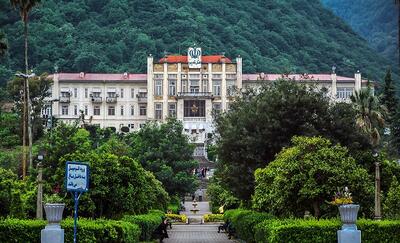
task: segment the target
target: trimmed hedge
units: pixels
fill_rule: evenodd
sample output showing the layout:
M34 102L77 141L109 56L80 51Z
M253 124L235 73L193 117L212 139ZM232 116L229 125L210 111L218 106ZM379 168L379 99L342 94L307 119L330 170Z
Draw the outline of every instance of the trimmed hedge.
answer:
M204 222L216 222L223 221L223 216L225 215L221 214L206 214L202 217L204 218Z
M179 221L183 223L186 223L187 217L185 214L165 214L165 216L166 216L168 220L175 220Z
M233 227L236 232L236 236L241 239L247 242L247 243L251 243L255 242L254 233L255 235L255 226L260 223L268 219L272 219L274 217L270 215L271 214L258 212L250 210L240 209L236 209L232 210L227 210L224 215L224 220L231 222Z
M341 229L341 223L338 219L324 220L313 220L291 219L287 219L283 220L267 220L255 226L255 238L256 242L264 243L277 242L287 242L292 243L303 242L307 243L322 242L337 242L337 230ZM400 242L400 220L388 220L378 221L362 219L357 221L357 226L361 233L362 242L369 243L385 242L390 243Z
M122 220L125 221L135 224L139 225L141 229L141 233L140 238L141 241L148 241L152 239L152 236L154 232L161 223L162 221L162 217L164 214L163 212L161 216L159 213L148 213L150 214L140 215L125 215Z
M140 230L139 226L128 222L109 220L97 220L79 219L78 224L78 233L77 238L79 242L139 242ZM40 233L47 223L43 220L28 220L10 219L0 220L0 242L40 242ZM62 221L61 226L65 231L65 242L73 242L73 219L69 218Z

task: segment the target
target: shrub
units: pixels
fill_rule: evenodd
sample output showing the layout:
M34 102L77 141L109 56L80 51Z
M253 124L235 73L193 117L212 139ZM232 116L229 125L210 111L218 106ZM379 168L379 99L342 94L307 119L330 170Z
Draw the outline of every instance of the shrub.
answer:
M236 224L238 219L241 217L242 217L247 214L254 212L254 211L243 209L234 209L232 210L227 210L224 214L224 221L229 221L233 224L234 228Z
M97 220L79 219L78 226L78 242L139 242L140 230L139 226L128 222L108 220ZM46 221L42 220L29 220L8 219L0 221L0 242L33 242L31 243L40 242L40 232L46 226ZM65 242L73 242L73 219L70 218L62 221L61 226L65 231Z
M383 208L383 210L385 218L400 219L400 186L395 176L394 175L387 195L387 196L384 201Z
M168 214L164 215L166 216L168 220L177 220L181 222L186 223L187 217L185 214Z
M249 213L245 213L239 216L237 216L234 226L236 230L237 237L247 242L247 243L251 243L255 242L254 233L255 235L255 226L260 223L268 219L272 219L274 217L270 215L270 214L258 212L253 212Z
M320 242L337 242L337 230L341 229L341 222L335 219L327 220L314 220L292 219L286 219L284 220L267 220L256 225L254 238L256 242L264 243L271 242L303 242L307 243ZM362 219L357 221L358 228L362 233L362 242L400 242L400 236L398 233L400 230L400 220L388 220L378 221Z
M146 241L151 240L153 233L160 224L162 221L162 217L164 214L164 212L161 216L159 213L155 212L156 213L152 213L141 215L125 215L122 220L125 221L135 224L139 225L141 229L141 233L140 238L141 241Z
M204 222L214 222L223 221L223 216L225 215L221 214L206 214L202 217L204 217Z

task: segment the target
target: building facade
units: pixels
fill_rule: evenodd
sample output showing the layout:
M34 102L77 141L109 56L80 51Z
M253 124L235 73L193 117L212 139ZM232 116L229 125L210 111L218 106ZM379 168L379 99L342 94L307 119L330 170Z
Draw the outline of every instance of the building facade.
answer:
M52 96L48 107L43 110L43 115L53 116L60 121L68 123L76 122L83 113L87 122L103 128L110 127L118 131L134 131L140 129L147 121L155 121L164 122L169 117L174 117L183 122L185 132L196 146L195 155L205 155L204 147L213 130L212 119L212 112L222 112L228 110L236 91L249 88L255 88L265 83L272 82L281 78L285 78L308 84L315 84L326 89L333 101L348 101L351 94L362 87L366 87L367 81L361 79L361 73L357 72L353 77L344 77L336 75L334 71L330 74L295 74L291 75L269 74L242 74L242 60L240 56L232 60L222 55L203 56L200 48L189 48L187 56L170 55L155 61L151 55L147 57L147 74L132 74L128 73L118 74L70 73L56 73L50 76L54 82L52 88Z

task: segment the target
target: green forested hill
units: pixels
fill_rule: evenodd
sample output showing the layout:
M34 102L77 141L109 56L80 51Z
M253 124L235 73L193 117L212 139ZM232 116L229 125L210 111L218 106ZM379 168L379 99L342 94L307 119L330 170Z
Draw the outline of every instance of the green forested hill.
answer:
M226 56L233 57L239 54L244 58L244 72L283 72L287 71L304 72L329 72L334 64L338 67L337 72L346 75L352 75L358 69L372 78L381 79L389 62L370 48L367 42L354 33L341 19L325 8L319 0L292 0L288 1L276 0L217 0L46 0L32 11L30 19L30 64L37 73L45 71L52 72L56 63L60 71L113 72L145 72L147 54L151 53L159 58L166 51L172 53L184 53L187 47L194 42L201 46L206 54L225 52ZM0 27L6 33L10 46L9 56L0 65L0 76L5 77L23 66L23 48L22 25L16 11L10 8L8 0L0 0Z
M397 14L398 9L395 5L395 0L321 0L327 7L331 8L334 13L344 19L352 28L369 42L371 46L384 56L391 60L394 63L398 63L398 58L397 41L398 37Z

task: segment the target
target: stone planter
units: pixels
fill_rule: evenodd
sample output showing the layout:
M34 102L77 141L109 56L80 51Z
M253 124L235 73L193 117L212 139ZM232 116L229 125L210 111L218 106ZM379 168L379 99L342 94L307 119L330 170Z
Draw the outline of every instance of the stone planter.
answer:
M44 206L45 211L46 215L46 218L48 222L48 224L59 224L62 219L63 212L65 205L64 203L46 203Z
M342 229L342 230L349 229L357 230L356 224L357 216L359 209L359 205L353 204L345 204L339 206L339 211L342 224L343 224Z

